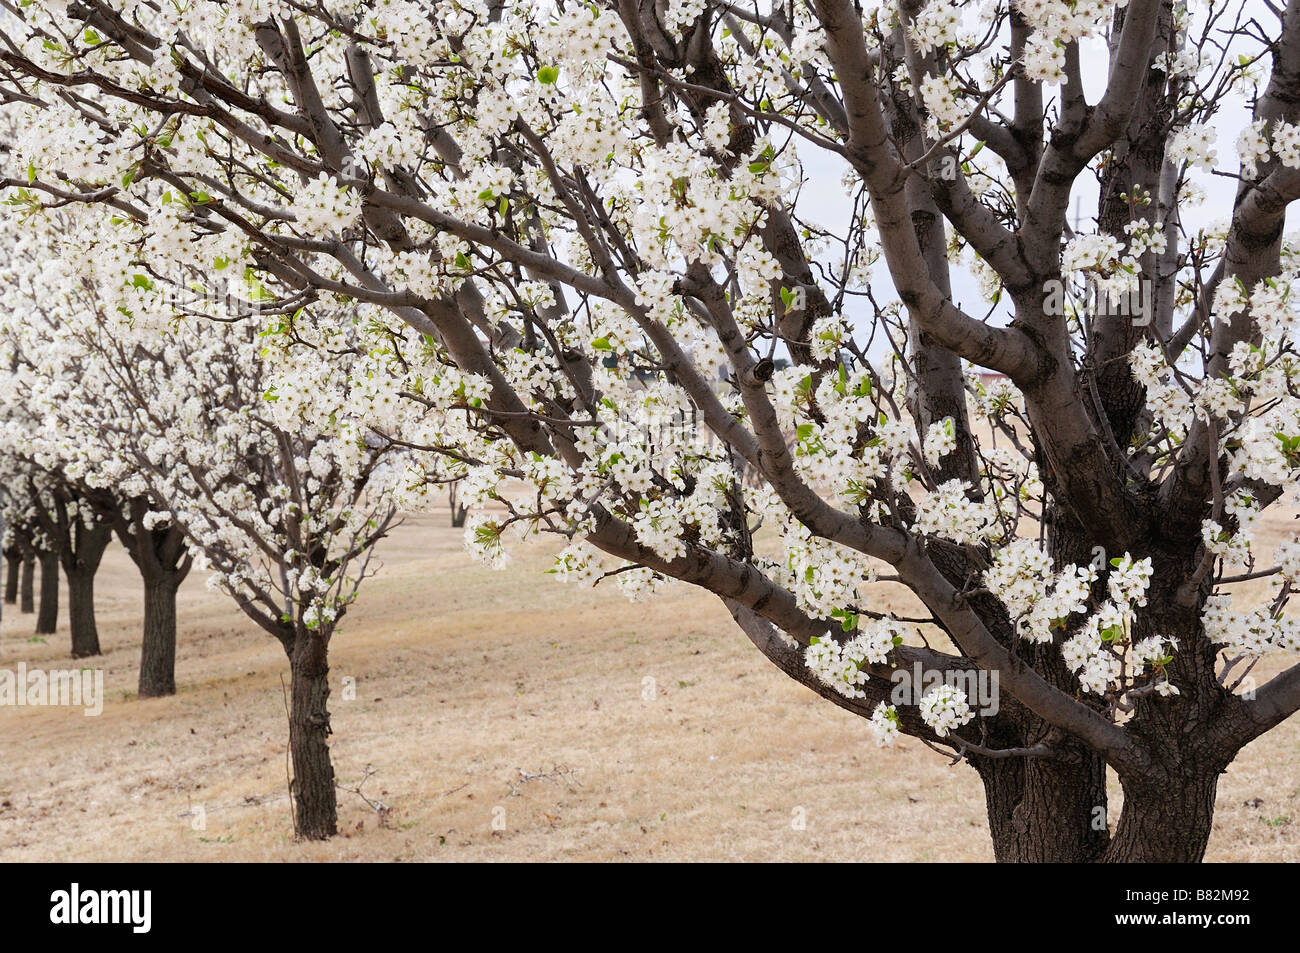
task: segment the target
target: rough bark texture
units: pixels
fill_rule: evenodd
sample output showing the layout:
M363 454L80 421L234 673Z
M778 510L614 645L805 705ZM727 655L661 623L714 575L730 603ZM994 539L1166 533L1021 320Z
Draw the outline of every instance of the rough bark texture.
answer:
M22 560L21 555L15 553L6 555L6 578L4 592L4 602L11 605L17 604Z
M1145 782L1124 784L1125 803L1104 859L1110 862L1196 863L1202 860L1211 834L1218 776L1217 772L1208 775L1185 769L1179 776L1159 784Z
M139 697L157 697L175 694L176 612L176 592L180 582L176 574L163 573L144 580L144 614L141 657L138 685Z
M976 768L983 782L995 859L999 862L1091 862L1100 859L1107 846L1106 809L1107 805L1105 764L1093 753L1078 745L1066 759L976 759Z
M326 639L315 633L303 631L296 636L290 657L291 669L290 746L293 771L292 791L294 795L296 827L299 837L311 840L325 839L337 833L337 819L335 778L328 745L328 737L331 731L327 702L329 693Z
M77 659L101 654L94 609L94 571L83 570L68 571L67 576L69 603L69 618L71 633L72 656Z
M67 535L70 544L61 554L61 560L67 581L69 594L69 615L73 657L78 658L101 654L95 617L94 579L106 548L111 538L111 527L98 521L87 526L79 517L69 528Z
M178 527L169 523L146 525L155 508L148 497L137 497L129 500L114 513L113 528L140 572L144 588L144 610L138 691L140 698L175 694L176 612L176 591L188 574L193 562L187 551L185 535Z
M36 558L34 553L26 553L23 560L20 583L20 612L24 614L32 614L35 610L35 574Z
M53 634L57 628L59 604L59 557L57 553L49 552L42 552L39 557L41 573L40 603L35 630L37 634Z

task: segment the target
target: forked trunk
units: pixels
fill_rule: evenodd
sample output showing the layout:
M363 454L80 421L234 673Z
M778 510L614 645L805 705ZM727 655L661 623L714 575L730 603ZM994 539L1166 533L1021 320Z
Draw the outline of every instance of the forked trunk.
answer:
M66 573L69 593L69 616L71 631L72 654L74 658L82 658L101 654L94 609L94 571L78 569Z
M299 837L311 840L322 840L337 834L337 820L335 778L327 740L331 730L327 701L329 693L327 648L325 638L317 632L299 631L290 659L291 666L290 748L293 771L292 789L295 803L295 823Z
M1134 641L1156 635L1176 639L1179 648L1168 668L1169 677L1182 686L1182 695L1165 698L1148 691L1133 697L1136 739L1161 756L1144 774L1121 777L1125 797L1117 817L1108 817L1105 764L1102 758L1078 742L1057 742L1055 758L972 759L984 783L995 857L1000 862L1197 862L1203 858L1212 826L1216 785L1222 762L1209 763L1165 725L1206 719L1224 692L1214 676L1213 651L1206 648L1200 620L1202 598L1194 607L1178 603L1179 585L1192 574L1196 553L1152 551L1155 570L1147 601L1128 636ZM1098 554L1086 531L1053 513L1051 547L1058 564L1086 564ZM1021 645L1018 652L1034 669L1064 692L1077 693L1077 682L1063 666L1058 645ZM1048 726L1031 720L1027 726L1029 737L1043 737Z
M53 634L57 628L59 604L59 556L53 552L42 552L39 557L41 573L40 601L35 630L37 634Z

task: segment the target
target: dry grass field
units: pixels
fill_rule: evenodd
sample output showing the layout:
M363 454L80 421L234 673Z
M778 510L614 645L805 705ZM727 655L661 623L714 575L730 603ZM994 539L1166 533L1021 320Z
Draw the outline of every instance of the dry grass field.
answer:
M384 567L366 586L332 645L333 758L340 783L361 792L391 809L383 819L357 793L340 791L341 836L325 843L294 843L286 789L286 722L281 682L288 665L279 647L196 575L181 590L176 697L142 701L135 696L140 583L122 550L110 550L97 584L106 699L100 718L73 708L0 708L0 861L788 860L985 861L993 858L976 774L905 738L896 750L877 750L865 723L789 681L753 650L712 595L678 586L647 603L630 604L610 582L589 591L560 585L542 571L550 563L541 548L525 550L501 573L474 563L444 516L409 519L378 551ZM1222 780L1209 860L1300 860L1300 719L1293 719L1242 753ZM44 643L30 641L32 618L6 606L0 638L0 666L68 667L65 604L59 633ZM1271 658L1259 667L1265 677L1287 661ZM342 697L345 677L355 678L356 699Z

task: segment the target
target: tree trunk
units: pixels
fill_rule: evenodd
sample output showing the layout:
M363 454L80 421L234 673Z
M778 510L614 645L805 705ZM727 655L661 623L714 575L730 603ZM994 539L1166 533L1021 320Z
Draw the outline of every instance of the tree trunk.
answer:
M193 563L186 551L185 536L179 528L171 524L146 526L150 512L155 512L148 497L134 497L117 511L111 525L140 572L144 590L144 606L140 668L138 679L138 696L142 698L175 695L176 593Z
M451 526L454 528L460 528L464 526L467 514L467 509L464 505L459 503L458 483L451 483L449 490L449 506L451 518Z
M17 603L22 559L20 555L15 553L6 556L6 577L4 593L4 602L11 605Z
M1109 862L1197 863L1202 861L1211 832L1218 776L1216 772L1205 773L1183 772L1180 776L1157 783L1122 781L1125 799L1115 833L1103 859Z
M20 612L24 614L32 614L35 610L34 588L36 559L34 553L28 552L23 559L20 584Z
M66 572L69 594L69 615L71 631L72 652L73 658L82 658L101 654L94 610L94 571L82 569Z
M975 759L975 766L983 781L995 859L998 863L1076 863L1100 860L1108 843L1106 777L1104 761L1080 746L1071 752L1070 760L1037 758Z
M323 840L337 833L337 821L335 779L327 739L331 731L328 711L326 705L329 693L327 648L324 635L304 630L298 633L291 656L290 749L294 776L291 788L295 802L295 822L298 836L311 840Z
M40 605L36 623L36 634L53 634L57 627L59 603L59 556L53 552L42 552L39 557L41 573Z
M141 659L138 684L138 694L141 698L165 696L175 694L176 592L182 577L175 573L158 573L144 579L144 614Z

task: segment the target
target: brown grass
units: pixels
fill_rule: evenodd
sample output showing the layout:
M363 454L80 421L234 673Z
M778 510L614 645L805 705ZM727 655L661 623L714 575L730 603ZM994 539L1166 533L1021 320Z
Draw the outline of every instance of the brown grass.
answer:
M285 786L284 653L226 599L192 578L182 589L177 696L159 701L135 698L140 584L121 550L108 554L97 587L107 701L98 719L71 708L0 708L0 860L761 860L991 860L980 785L969 767L954 767L913 740L879 751L864 723L786 679L750 646L713 596L680 585L646 604L629 604L608 581L593 591L559 585L541 571L550 563L540 548L526 550L504 573L482 568L463 553L460 534L441 516L410 519L379 551L385 566L365 587L332 647L333 757L339 780L351 788L372 768L362 792L392 807L386 827L358 795L340 791L341 836L326 843L294 843ZM1300 719L1293 719L1243 752L1222 780L1209 860L1300 860ZM66 627L45 644L28 642L32 620L7 607L0 637L0 666L68 667ZM356 700L342 698L343 677L356 678ZM198 805L205 810L206 830L193 829ZM1264 675L1280 669L1285 658L1261 664ZM654 699L643 698L647 677L656 680Z

